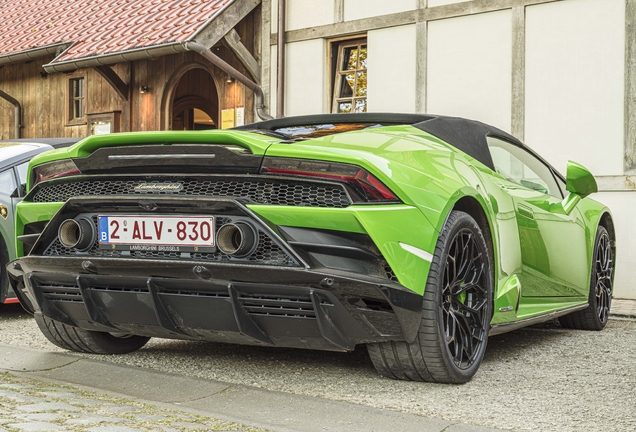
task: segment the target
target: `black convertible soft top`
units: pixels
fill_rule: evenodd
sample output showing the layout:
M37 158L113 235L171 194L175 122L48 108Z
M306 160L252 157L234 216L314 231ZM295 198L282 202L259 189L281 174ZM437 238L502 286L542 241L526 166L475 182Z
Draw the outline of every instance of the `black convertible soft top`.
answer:
M375 123L387 125L407 124L422 130L438 138L462 151L494 170L494 165L488 147L486 137L491 136L500 138L522 147L526 147L520 141L511 135L497 128L477 121L454 117L424 114L359 113L349 114L324 114L289 117L259 122L234 128L247 131L252 130L275 131L282 128L298 126L338 123Z

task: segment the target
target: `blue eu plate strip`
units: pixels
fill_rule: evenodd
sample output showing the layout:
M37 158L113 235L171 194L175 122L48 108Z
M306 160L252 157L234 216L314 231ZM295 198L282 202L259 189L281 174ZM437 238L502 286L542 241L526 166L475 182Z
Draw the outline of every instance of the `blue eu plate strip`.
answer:
M99 231L99 239L100 243L107 243L109 242L108 221L108 217L106 216L100 216L99 219L98 223Z

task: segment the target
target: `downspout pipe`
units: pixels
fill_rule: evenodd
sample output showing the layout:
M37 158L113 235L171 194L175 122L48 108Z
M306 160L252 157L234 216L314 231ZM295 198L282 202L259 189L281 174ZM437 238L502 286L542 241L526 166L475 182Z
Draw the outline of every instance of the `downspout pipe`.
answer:
M21 132L22 124L21 126L22 109L21 105L16 99L4 92L0 90L0 97L4 99L13 104L15 108L14 133L14 139L21 139Z
M277 35L277 102L276 117L280 118L284 117L285 107L285 40L286 16L286 0L278 0L278 12Z
M258 85L243 74L216 55L204 46L196 42L188 41L183 43L184 48L187 50L196 52L212 63L224 72L228 74L254 92L256 99L255 104L258 117L263 120L271 120L274 118L265 111L264 94L262 90Z

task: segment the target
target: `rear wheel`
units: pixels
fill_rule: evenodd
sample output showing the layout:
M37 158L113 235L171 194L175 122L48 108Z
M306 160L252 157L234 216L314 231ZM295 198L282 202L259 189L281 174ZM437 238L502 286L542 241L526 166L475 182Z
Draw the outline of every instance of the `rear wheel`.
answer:
M380 374L391 378L446 383L463 383L469 381L477 371L485 353L492 312L492 266L486 242L479 226L471 216L464 212L452 211L439 237L430 270L424 295L422 317L418 334L414 342L387 342L367 345L372 362Z
M585 330L601 330L606 326L609 316L612 299L613 289L614 259L614 249L607 229L600 225L597 230L593 255L589 297L589 306L584 310L575 312L559 318L561 325L567 328Z
M9 284L7 271L6 266L9 262L9 256L7 248L3 238L0 236L0 293L2 293L1 297L6 301L7 296L9 291ZM0 307L1 309L4 303L0 303Z
M105 332L88 331L62 323L42 315L36 312L35 319L41 331L48 340L57 346L68 350L85 353L98 354L123 354L132 352L137 350L146 344L150 338L141 336L109 333Z

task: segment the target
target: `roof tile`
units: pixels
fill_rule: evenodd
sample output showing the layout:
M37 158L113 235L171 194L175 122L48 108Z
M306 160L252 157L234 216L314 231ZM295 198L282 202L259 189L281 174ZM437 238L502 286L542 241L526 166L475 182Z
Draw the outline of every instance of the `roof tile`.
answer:
M0 28L0 56L15 53L29 49L64 42L75 42L70 48L54 61L58 62L79 59L96 55L114 53L142 47L175 42L184 42L225 6L235 0L30 0L5 0L0 3L0 12L3 17L3 24Z

